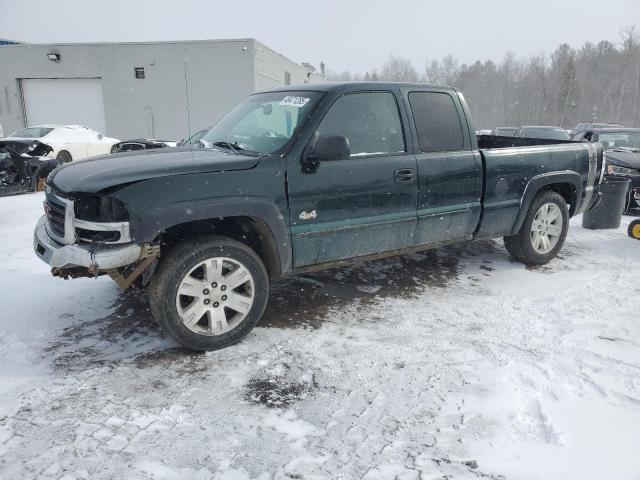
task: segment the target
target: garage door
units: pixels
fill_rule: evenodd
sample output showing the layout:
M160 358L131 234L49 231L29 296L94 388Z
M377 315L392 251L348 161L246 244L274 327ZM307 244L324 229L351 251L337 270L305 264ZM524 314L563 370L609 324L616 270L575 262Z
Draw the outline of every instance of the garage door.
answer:
M43 124L75 124L89 127L101 133L106 134L104 108L101 79L22 79L21 82L27 126Z

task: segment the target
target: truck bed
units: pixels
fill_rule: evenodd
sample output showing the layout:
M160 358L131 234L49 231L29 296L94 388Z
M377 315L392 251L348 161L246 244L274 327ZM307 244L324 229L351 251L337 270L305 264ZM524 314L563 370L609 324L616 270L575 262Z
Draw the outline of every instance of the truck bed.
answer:
M597 170L596 165L601 163L602 155L593 144L571 141L480 135L477 139L484 169L483 187L483 215L476 237L487 238L513 234L518 227L517 220L522 208L521 206L527 185L532 178L538 176L563 174L561 172L583 172L588 185L592 185L596 181L592 177ZM590 193L573 187L567 194L575 199L570 206L570 215L577 214Z

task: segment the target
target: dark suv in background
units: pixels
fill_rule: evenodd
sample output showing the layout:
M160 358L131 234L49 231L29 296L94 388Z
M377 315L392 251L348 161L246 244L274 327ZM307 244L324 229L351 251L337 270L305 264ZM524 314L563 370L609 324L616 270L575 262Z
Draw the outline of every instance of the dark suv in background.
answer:
M591 123L587 122L585 123L578 123L571 131L572 138L578 134L589 130L605 128L620 128L623 126L615 123Z
M606 175L624 176L632 180L625 209L626 214L632 210L640 213L640 128L632 128L618 127L616 128L593 128L579 133L573 137L573 141L599 142L603 145L605 161L604 162Z

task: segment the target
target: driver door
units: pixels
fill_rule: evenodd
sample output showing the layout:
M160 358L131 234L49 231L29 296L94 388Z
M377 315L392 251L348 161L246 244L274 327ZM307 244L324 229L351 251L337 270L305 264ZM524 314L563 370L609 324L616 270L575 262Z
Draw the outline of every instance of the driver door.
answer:
M416 213L418 190L415 157L409 153L403 122L396 93L388 91L363 91L344 95L338 98L328 110L317 129L319 135L344 135L350 143L351 155L346 160L320 161L310 169L299 161L289 161L287 170L290 220L294 257L294 267L299 267L405 248L413 245L416 226Z

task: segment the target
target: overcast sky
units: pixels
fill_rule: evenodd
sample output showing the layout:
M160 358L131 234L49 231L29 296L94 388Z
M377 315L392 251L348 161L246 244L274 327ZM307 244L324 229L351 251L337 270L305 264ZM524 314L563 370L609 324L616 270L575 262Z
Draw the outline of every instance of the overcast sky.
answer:
M497 0L369 0L365 1L331 0L308 2L301 0L206 1L202 0L0 0L0 37L35 43L172 40L235 38L253 37L296 62L307 61L317 66L323 60L332 71L363 71L378 66L391 54L409 57L421 71L426 59L441 58L450 53L463 62L492 59L500 60L508 50L523 56L543 52L550 53L563 41L577 47L586 41L596 42L603 39L618 42L621 27L635 24L640 28L640 0L533 0L519 1Z

